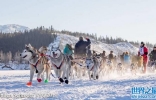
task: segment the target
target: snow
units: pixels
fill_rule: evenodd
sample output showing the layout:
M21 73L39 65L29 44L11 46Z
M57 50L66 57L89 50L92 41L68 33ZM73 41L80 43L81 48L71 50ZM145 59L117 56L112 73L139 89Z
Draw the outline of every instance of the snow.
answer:
M24 32L26 30L31 30L27 27L15 24L8 24L6 25L0 25L0 31L3 33L14 33L16 31L17 32L21 32L19 31Z
M58 79L52 77L49 83L38 83L36 79L36 73L33 79L33 84L31 87L27 87L26 84L29 80L30 75L29 74L29 70L25 70L25 69L29 69L28 64L23 64L11 63L11 61L8 65L17 70L11 70L7 68L3 69L1 68L5 65L2 63L0 63L0 100L6 100L10 99L17 100L67 100L88 100L92 99L113 100L130 100L131 90L132 87L152 87L156 86L156 73L152 73L142 74L132 75L129 71L125 74L123 76L119 76L118 73L114 73L109 76L102 76L97 80L91 80L91 82L87 76L80 78L71 79L68 81L70 81L68 85L64 84L59 84ZM123 52L127 51L133 53L137 53L138 49L129 43L127 42L123 42L115 44L107 44L91 39L92 44L91 49L96 51L100 53L104 50L105 50L107 54L112 50L113 50L116 55L120 54ZM73 47L78 40L79 39L73 36L61 34L58 34L58 36L55 41L55 42L50 44L49 47L53 46L58 47L59 45L62 51L66 43L72 44Z
M8 66L8 67L3 67L5 66L5 64L4 63L0 63L0 70L12 70L10 69L12 68L13 70L29 70L30 69L28 64L20 64L9 62L11 63L6 64L6 66ZM12 67L11 68L8 68L9 66L10 67Z
M131 88L134 87L154 87L156 84L156 74L152 74L148 73L144 75L140 74L133 76L131 74L127 74L121 77L117 75L112 74L111 77L108 78L104 76L98 80L94 80L90 81L87 77L85 77L81 79L76 79L70 80L70 84L68 85L64 84L60 85L58 82L58 79L56 79L52 78L50 82L46 84L44 83L37 83L36 78L36 74L34 78L32 87L28 87L25 85L27 81L28 83L29 77L29 71L27 70L22 70L6 71L2 70L4 71L0 71L0 98L4 100L8 100L10 98L18 100L69 100L88 100L92 99L113 100L130 100ZM21 95L22 98L18 97Z

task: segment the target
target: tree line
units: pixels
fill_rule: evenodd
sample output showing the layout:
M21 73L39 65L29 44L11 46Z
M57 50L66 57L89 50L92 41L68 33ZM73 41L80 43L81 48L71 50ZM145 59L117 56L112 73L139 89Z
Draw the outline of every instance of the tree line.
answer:
M57 35L58 34L64 34L71 35L76 37L80 37L80 36L92 38L98 41L100 41L104 43L110 44L114 44L120 42L129 42L135 46L137 47L141 44L138 41L134 42L135 41L131 41L125 40L119 37L114 38L106 36L105 37L103 36L97 37L96 33L88 34L90 33L77 32L73 32L65 30L61 30L61 31L56 30L51 26L48 28L44 28L46 27L42 26L34 29L32 29L28 31L23 32L5 33L0 32L0 62L5 62L5 63L12 60L13 61L23 62L22 61L22 59L20 57L20 51L21 53L24 48L26 43L27 45L29 42L33 46L38 49L39 47L43 46L47 46L52 42L54 41ZM146 42L147 47L151 48L152 46L153 48L153 44L147 43ZM57 34L55 34L56 32Z
M39 47L43 46L47 46L52 42L53 42L57 35L56 34L52 34L53 32L53 28L51 27L47 29L42 26L43 27L38 27L34 29L32 29L28 31L23 32L7 33L0 33L0 62L7 62L12 60L13 61L17 61L21 62L22 61L20 57L20 54L25 47L25 44L29 44L29 42L33 46L38 49Z
M139 41L129 41L120 37L112 38L114 37L103 36L97 37L96 33L89 34L89 33L74 32L69 31L65 30L61 30L63 31L57 31L58 33L70 35L78 37L82 36L87 37L89 37L101 42L108 44L115 44L121 42L128 42L137 47L139 47L140 43ZM148 42L145 43L148 48L153 48L154 45Z

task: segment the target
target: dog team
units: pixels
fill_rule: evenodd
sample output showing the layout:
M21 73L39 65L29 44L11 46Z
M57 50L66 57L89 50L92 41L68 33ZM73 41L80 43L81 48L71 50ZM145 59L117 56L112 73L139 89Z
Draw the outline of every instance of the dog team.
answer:
M148 60L148 50L144 42L141 42L141 44L137 55L131 55L127 52L125 52L121 55L119 56L115 56L113 55L113 51L110 51L110 53L107 57L105 51L101 52L103 53L97 54L95 50L92 53L91 46L91 42L89 38L85 38L86 42L83 37L79 37L79 41L75 44L75 48L72 48L72 46L68 44L66 44L64 49L62 52L59 47L60 46L51 46L50 48L44 47L40 47L38 50L34 48L31 44L25 45L25 49L23 51L20 55L23 59L28 61L29 62L30 70L30 79L28 83L27 82L27 86L31 86L34 74L37 73L37 80L39 83L42 82L48 83L51 75L54 76L52 72L51 73L51 68L55 73L56 77L54 78L58 78L59 82L68 84L69 82L69 78L74 78L75 76L80 77L85 76L87 72L90 80L93 79L95 80L99 78L99 75L109 75L110 73L114 73L115 71L121 75L123 75L129 68L132 73L132 74L136 75L137 72L140 71L143 73L146 73L146 71ZM149 54L150 58L150 62L153 67L151 68L155 69L156 51L156 47L154 47L153 51ZM46 77L44 80L44 73L46 73Z

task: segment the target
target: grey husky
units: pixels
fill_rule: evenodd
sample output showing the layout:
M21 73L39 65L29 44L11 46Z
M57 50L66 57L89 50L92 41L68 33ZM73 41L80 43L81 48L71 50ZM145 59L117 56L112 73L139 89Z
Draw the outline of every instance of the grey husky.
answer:
M64 55L59 48L60 47L54 47L52 46L49 51L49 55L51 56L49 56L51 61L52 67L52 68L54 71L56 75L60 82L61 83L65 82L67 85L69 81L68 82L69 78L69 77L71 66L71 61L68 56Z
M43 63L43 58L39 55L37 50L29 44L30 45L26 45L24 50L23 51L20 55L22 58L28 61L29 61L30 71L30 79L28 83L26 84L29 86L33 85L32 84L33 77L34 75L35 70L37 74L38 72L37 77L37 81L40 82L43 80L44 80L44 74L45 70L47 74L48 74L46 78L45 82L48 82L50 75L49 76L50 66L47 66L48 63Z

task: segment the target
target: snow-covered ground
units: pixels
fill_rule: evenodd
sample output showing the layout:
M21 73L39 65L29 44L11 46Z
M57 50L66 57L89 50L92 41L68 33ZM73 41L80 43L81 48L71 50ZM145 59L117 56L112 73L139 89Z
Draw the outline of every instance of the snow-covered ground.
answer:
M76 79L70 80L70 84L68 85L65 84L61 85L58 83L58 79L56 79L52 78L50 82L45 84L46 83L40 83L42 84L37 83L35 74L32 87L27 87L26 84L28 82L29 78L29 71L27 70L17 70L11 71L7 70L3 71L0 71L0 100L88 100L92 99L113 100L130 100L131 90L132 87L152 87L156 86L156 74L152 74L148 73L144 75L143 74L139 74L135 76L133 76L129 73L121 77L120 77L116 74L112 74L109 78L104 76L98 80L95 80L89 81L87 77L80 79Z
M0 100L53 100L88 100L92 99L113 100L130 100L131 90L132 87L151 87L156 86L156 73L138 74L135 76L133 75L129 72L123 75L122 77L115 73L111 74L108 78L108 76L103 76L98 79L100 80L95 80L89 81L88 77L78 78L72 79L68 85L64 84L60 85L57 78L51 78L51 81L48 83L38 83L36 79L36 73L33 80L33 84L31 87L27 87L26 84L29 80L29 70L25 70L25 69L29 69L27 64L15 64L9 63L8 67L9 66L17 70L7 70L10 68L6 68L2 69L3 65L5 64L0 63ZM113 50L116 55L120 54L123 52L128 51L132 53L137 53L138 49L129 43L124 42L115 44L107 44L95 41L96 40L91 39L92 43L92 50L94 50L100 53L104 50L105 50L107 54L112 50ZM50 44L49 47L52 45L57 46L60 42L60 47L62 51L66 43L72 44L74 46L75 44L78 40L78 38L72 36L60 34L59 35L56 39L55 43Z

